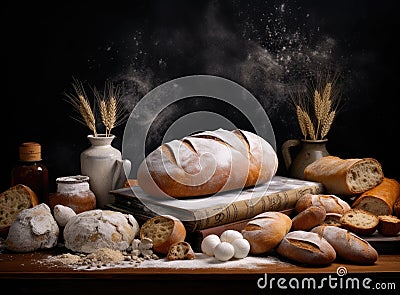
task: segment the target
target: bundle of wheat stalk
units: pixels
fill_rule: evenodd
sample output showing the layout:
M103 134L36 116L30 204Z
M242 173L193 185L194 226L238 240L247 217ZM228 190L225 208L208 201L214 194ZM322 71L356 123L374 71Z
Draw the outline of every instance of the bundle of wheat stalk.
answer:
M127 115L123 110L121 102L121 85L114 85L111 81L106 81L103 94L101 94L96 88L92 88L95 100L92 107L90 100L86 93L82 83L74 78L72 85L74 90L74 94L64 93L73 107L79 113L80 117L75 119L82 124L86 125L93 133L94 137L99 135L96 129L96 111L99 110L101 121L105 128L105 136L111 136L112 129L123 123L127 117ZM98 108L95 108L97 104Z
M318 89L314 89L312 101L307 101L308 97L302 97L299 101L295 103L297 119L304 139L319 140L325 139L331 127L337 113L337 101L335 96L333 93L333 82L327 82L324 88L320 90Z

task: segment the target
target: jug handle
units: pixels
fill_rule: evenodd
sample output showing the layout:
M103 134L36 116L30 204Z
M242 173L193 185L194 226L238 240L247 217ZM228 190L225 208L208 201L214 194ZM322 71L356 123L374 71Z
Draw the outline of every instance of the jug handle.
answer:
M122 188L125 183L127 180L130 173L131 167L131 161L127 159L123 159L125 160L117 160L115 164L116 164L116 167L114 171L112 182L112 190Z
M297 139L291 139L286 141L282 144L282 148L281 148L285 166L288 171L290 167L290 166L292 162L292 156L291 158L290 148L297 146L301 143L301 141Z

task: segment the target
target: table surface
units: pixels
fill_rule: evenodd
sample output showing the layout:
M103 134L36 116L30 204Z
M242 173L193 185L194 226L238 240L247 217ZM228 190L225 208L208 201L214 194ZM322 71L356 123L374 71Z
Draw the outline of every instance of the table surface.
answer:
M221 267L222 262L211 263L204 267L205 263L195 267L168 267L165 258L151 261L150 267L113 267L96 270L80 270L64 266L57 266L40 262L58 254L54 249L29 253L0 253L0 286L14 290L14 294L69 295L86 294L91 293L97 295L103 294L112 295L118 290L118 294L163 294L190 293L190 295L201 294L236 294L246 292L252 294L282 294L282 290L278 288L276 284L272 286L270 277L274 277L276 283L279 279L286 278L286 283L295 278L315 278L319 283L329 275L338 278L337 274L338 268L344 268L347 273L343 278L358 279L370 278L374 282L395 283L397 291L400 287L400 254L381 254L374 265L355 265L336 260L333 264L321 267L298 265L286 262L271 263L268 256L264 257L246 257L244 262L250 261L250 263L239 264L239 267ZM315 294L308 289L286 289L284 294ZM324 288L324 293L334 294L338 290L332 290L325 281ZM258 283L266 282L267 277L270 288L260 289ZM353 294L354 290L344 290L340 288L340 294ZM196 259L214 259L204 258L204 254L196 253ZM192 261L185 261L186 265L196 262ZM387 291L383 294L396 294Z

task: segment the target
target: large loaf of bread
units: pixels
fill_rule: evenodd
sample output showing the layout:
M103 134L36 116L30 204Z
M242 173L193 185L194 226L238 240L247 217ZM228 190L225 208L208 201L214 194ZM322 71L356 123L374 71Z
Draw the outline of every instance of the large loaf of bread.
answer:
M344 159L334 156L325 156L308 165L304 171L304 176L305 180L315 181L323 184L328 194L334 194L346 196L351 196L362 193L376 186L382 182L384 178L384 176L381 165L377 160L372 158L354 159Z
M371 189L365 192L358 197L352 204L352 208L362 209L373 213L378 216L381 215L392 215L393 213L394 205L396 201L400 196L400 185L398 181L394 179L388 178L384 178L383 182Z
M232 190L267 182L275 175L278 165L278 160L275 150L266 140L253 133L241 130L230 131L222 129L207 131L188 136L180 140L174 140L162 145L148 155L138 168L137 177L138 183L144 192L154 196L170 196L176 198L181 198L214 194L218 192Z
M335 250L337 255L338 256L348 261L359 264L373 264L378 258L378 254L376 250L365 240L361 238L355 234L345 229L336 226L322 225L314 228L310 231L316 233L327 240L331 244Z

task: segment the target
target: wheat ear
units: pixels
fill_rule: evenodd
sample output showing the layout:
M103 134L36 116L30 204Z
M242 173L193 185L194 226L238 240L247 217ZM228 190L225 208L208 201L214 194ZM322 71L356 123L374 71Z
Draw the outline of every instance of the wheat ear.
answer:
M303 113L301 107L298 105L296 105L296 112L299 125L302 133L305 139L307 136L307 129L304 117L303 118Z
M302 110L302 116L304 119L304 123L306 127L306 129L311 139L314 140L316 139L315 129L311 119L308 113L304 110Z
M321 139L324 139L329 131L333 122L334 118L336 114L336 111L333 111L329 113L329 114L325 119L322 126L321 131Z
M96 126L96 122L95 117L83 87L82 83L75 79L72 85L76 93L72 94L67 93L65 94L68 99L68 101L80 115L80 118L74 118L80 123L87 126L91 130L96 137L97 135Z

